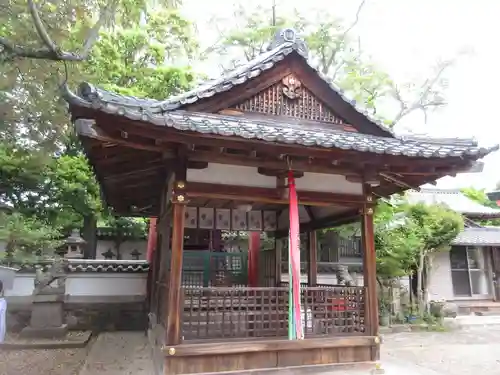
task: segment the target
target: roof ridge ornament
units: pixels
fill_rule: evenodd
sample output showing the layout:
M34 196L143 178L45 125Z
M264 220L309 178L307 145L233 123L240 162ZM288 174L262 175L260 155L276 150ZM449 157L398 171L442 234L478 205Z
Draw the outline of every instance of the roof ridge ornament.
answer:
M295 29L291 28L285 28L276 32L273 39L266 50L270 51L285 44L290 46L294 49L301 55L306 58L308 57L309 51L304 39L300 35Z

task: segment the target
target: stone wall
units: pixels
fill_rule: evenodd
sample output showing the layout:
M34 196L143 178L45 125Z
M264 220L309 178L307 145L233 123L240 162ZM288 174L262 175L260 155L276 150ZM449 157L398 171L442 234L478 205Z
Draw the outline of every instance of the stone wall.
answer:
M112 298L94 297L90 296L73 298L70 296L65 303L65 308L66 322L70 329L81 330L90 330L98 332L102 331L125 330L147 330L147 316L144 297L137 298L124 296ZM19 331L29 323L31 312L31 297L20 297L18 298L7 298L8 302L7 313L7 326L8 330Z

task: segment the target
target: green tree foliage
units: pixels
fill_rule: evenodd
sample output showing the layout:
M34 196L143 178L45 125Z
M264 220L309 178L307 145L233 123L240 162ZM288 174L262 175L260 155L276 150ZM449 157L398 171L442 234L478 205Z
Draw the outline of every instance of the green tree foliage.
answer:
M390 204L383 202L378 203L375 219L376 226L375 235L375 241L377 261L377 274L379 278L390 279L407 275L413 275L417 277L417 292L418 306L421 313L425 310L427 298L427 292L430 279L434 255L440 251L448 251L453 240L463 229L464 225L462 216L444 206L439 205L409 204L403 200L399 200L396 204Z
M189 67L173 65L178 58L186 61L196 55L198 48L192 25L173 10L162 10L144 13L144 23L134 25L126 28L122 27L117 27L102 34L91 55L80 68L86 73L86 81L96 82L105 88L127 95L162 99L186 90L190 87L195 76Z
M80 81L89 81L124 94L161 99L189 88L195 76L188 67L190 58L194 57L198 48L192 24L182 17L175 8L180 1L155 1L155 6L145 1L116 0L111 2L74 0L59 2L48 0L38 2L14 0L0 6L0 129L0 201L12 206L16 215L22 215L23 220L15 223L25 223L28 231L32 222L44 222L63 236L70 228L95 225L100 216L109 217L102 207L99 189L92 172L70 129L65 104L59 97L59 85L65 81L71 86ZM46 232L48 240L55 233Z
M486 189L476 189L472 187L468 187L470 188L465 188L461 190L464 195L470 199L484 206L492 208L499 209L498 205L494 202L489 199L486 193ZM485 220L481 220L477 221L482 225L489 226L500 226L500 219L487 219Z
M375 242L377 266L377 276L383 279L391 279L411 275L416 262L417 250L423 246L422 240L418 234L419 230L417 224L406 216L406 209L405 205L393 205L386 202L380 202L377 206L374 219L376 228L375 233Z
M437 252L442 251L448 251L453 240L464 228L463 216L444 206L438 205L425 205L420 203L408 206L406 214L411 221L416 224L418 238L421 242L421 247L417 249L418 253L416 266L417 274L417 294L420 310L423 311L425 307L427 299L427 287L431 273L433 259L433 255Z
M10 263L10 262L29 261L35 259L39 259L52 254L56 248L63 243L59 241L60 233L50 225L43 221L36 218L29 218L19 213L0 213L0 241L5 242L6 245L4 253L0 254L1 260Z
M141 218L119 217L110 215L102 222L103 226L109 228L113 236L116 254L118 260L122 259L121 250L121 246L125 240L135 240L145 238L147 233L148 223L146 219Z

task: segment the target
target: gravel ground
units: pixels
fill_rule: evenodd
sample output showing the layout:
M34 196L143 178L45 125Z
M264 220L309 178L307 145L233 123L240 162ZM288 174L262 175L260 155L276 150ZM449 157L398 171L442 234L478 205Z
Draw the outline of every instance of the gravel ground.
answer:
M394 361L411 364L423 371L430 370L443 375L500 375L500 326L477 326L449 332L430 332L390 334L385 336L382 348L382 363Z
M100 334L91 347L89 354L80 374L82 375L152 375L154 372L151 354L147 338L143 332L109 332Z
M451 332L419 332L391 334L385 335L382 347L382 365L386 370L386 375L500 375L500 325L471 327ZM100 335L90 348L82 349L46 350L6 351L0 352L0 375L148 375L152 374L151 359L144 334L135 332L115 332ZM354 375L360 372L345 372Z
M26 350L4 351L0 351L0 375L78 375L87 355L88 349L84 348L82 349L43 350Z

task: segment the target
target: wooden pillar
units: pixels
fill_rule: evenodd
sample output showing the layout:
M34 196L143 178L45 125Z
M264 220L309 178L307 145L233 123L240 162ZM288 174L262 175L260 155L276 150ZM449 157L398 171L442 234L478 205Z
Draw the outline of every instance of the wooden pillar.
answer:
M281 238L276 238L275 236L275 283L278 288L281 284L281 273L282 259L283 239Z
M166 315L167 311L160 311L160 307L168 306L164 303L160 303L160 299L168 299L166 286L168 281L166 278L167 270L167 261L169 253L170 239L170 233L171 213L169 212L173 180L173 173L167 173L164 187L162 191L160 211L156 227L156 249L153 253L153 267L151 287L153 288L151 295L151 311L154 312L158 322L166 323Z
M370 186L364 185L364 193L366 201L361 211L362 223L363 262L364 280L364 286L366 291L365 306L365 320L368 334L378 337L379 333L378 299L377 294L376 265L376 258L374 236L374 223L373 218L374 212L373 199ZM372 356L374 360L379 360L378 343L377 348Z
M222 234L221 230L214 229L216 230L211 230L211 250L218 252L222 251L223 249Z
M248 285L251 287L257 287L259 278L258 270L259 261L260 245L261 241L260 236L260 232L249 232L248 241Z
M182 282L183 249L184 243L185 209L186 202L185 187L185 168L176 173L176 181L174 184L174 191L172 195L172 233L170 267L168 286L169 290L168 297L168 313L166 329L166 345L178 345L181 341L181 317L183 309Z
M308 257L307 261L308 269L308 286L313 287L317 286L317 236L316 231L309 231L308 234L308 253L307 251Z

